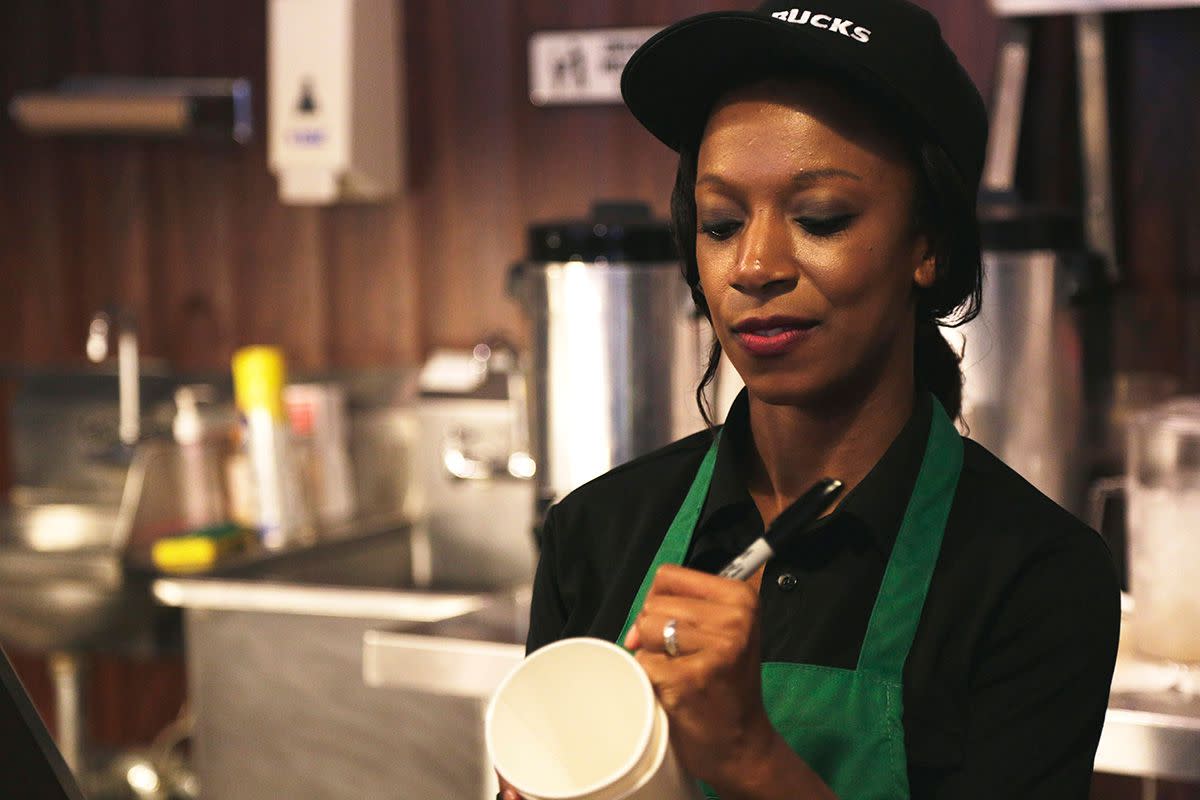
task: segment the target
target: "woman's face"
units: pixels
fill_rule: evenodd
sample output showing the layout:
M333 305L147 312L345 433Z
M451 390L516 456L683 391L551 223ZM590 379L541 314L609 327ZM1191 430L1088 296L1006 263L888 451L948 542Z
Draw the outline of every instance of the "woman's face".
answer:
M839 388L912 372L914 288L933 284L934 264L926 239L913 226L914 172L900 144L881 130L871 115L826 84L809 81L770 81L733 91L717 104L708 121L698 153L696 192L698 230L696 239L700 281L721 345L755 397L772 404L798 404L812 398L837 396Z

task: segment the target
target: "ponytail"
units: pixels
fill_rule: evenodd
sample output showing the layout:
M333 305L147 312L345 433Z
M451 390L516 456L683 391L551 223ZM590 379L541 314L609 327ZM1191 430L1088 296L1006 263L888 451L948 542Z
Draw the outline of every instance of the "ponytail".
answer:
M963 379L960 365L961 357L943 336L937 323L931 319L917 321L915 341L914 369L918 382L937 397L951 419L955 419L961 414Z
M916 152L917 183L914 207L916 229L927 236L935 261L935 277L933 285L917 292L914 367L916 382L936 395L952 420L961 415L963 383L960 356L942 335L939 326L956 327L973 319L979 312L983 278L979 227L977 218L974 187L968 187L941 146L926 142Z

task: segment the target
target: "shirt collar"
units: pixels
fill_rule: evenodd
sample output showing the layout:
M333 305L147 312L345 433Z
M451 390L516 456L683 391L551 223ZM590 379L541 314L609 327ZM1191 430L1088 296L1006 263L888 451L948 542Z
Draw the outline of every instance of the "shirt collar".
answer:
M856 528L865 529L885 556L890 554L922 462L932 414L932 398L926 391L918 391L909 419L889 447L863 480L848 493L835 511L814 527L814 532L832 526L853 523ZM711 485L697 525L696 538L706 537L721 527L720 521L736 511L738 516L752 513L757 521L757 512L745 482L745 452L751 442L747 392L743 388L728 412L719 442Z
M747 390L743 388L735 399L726 415L718 445L712 480L697 527L698 532L704 530L714 517L729 509L748 504L753 507L753 501L745 484L744 466L747 462L746 449L751 441Z

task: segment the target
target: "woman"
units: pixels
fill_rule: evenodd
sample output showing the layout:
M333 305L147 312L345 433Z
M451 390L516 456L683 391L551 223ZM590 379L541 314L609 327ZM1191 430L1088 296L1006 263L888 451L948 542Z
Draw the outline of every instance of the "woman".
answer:
M623 77L624 98L640 121L681 155L672 211L687 279L720 347L747 384L717 436L705 431L614 470L564 498L547 516L531 614L529 650L566 636L591 635L623 642L644 666L670 719L673 746L684 765L720 798L1086 798L1115 656L1119 616L1118 589L1109 555L1099 537L954 428L962 389L957 358L938 333L937 321L968 318L977 308L981 269L974 206L986 137L984 105L928 14L903 0L815 0L801 8L775 2L753 12L702 15L665 29L634 54ZM824 475L841 479L849 488L836 509L745 583L716 578L713 574L812 484Z

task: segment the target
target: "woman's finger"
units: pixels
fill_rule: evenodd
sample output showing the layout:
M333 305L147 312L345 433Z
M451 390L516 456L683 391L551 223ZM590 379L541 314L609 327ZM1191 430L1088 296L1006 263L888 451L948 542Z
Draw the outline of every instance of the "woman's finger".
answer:
M499 785L501 790L500 797L504 800L523 800L520 794L497 772L496 773Z
M745 605L753 605L757 599L756 592L745 582L723 578L672 564L665 564L660 566L647 596L668 595L686 597L723 603L735 603Z
M639 634L639 649L665 653L674 657L685 656L700 649L703 643L696 627L689 622L663 615L642 613L634 624ZM674 652L668 652L667 641L668 634L672 634L673 642L671 646Z
M643 649L636 652L635 657L647 675L660 702L669 714L674 714L687 702L687 698L692 697L705 688L712 688L713 682L705 677L708 673L705 667L692 659L672 658L662 653Z
M636 636L632 642L628 636L625 645L631 649L661 653L669 655L666 644L668 623L674 623L674 657L683 657L716 646L730 638L730 631L713 626L694 624L688 620L662 614L643 612L636 620L631 632L636 631ZM727 611L723 609L718 609L713 612L719 614Z
M639 623L647 614L654 614L664 619L676 619L679 624L698 626L703 620L708 605L690 599L661 596L656 600L648 597L643 609L630 627L623 644L628 649L634 650L644 646L639 630Z
M682 624L711 631L721 631L744 621L747 613L746 607L739 603L723 603L667 594L657 594L647 597L641 613L645 615L652 615L668 619L677 619Z
M662 652L664 639L662 626L670 619L676 620L677 629L692 628L715 634L742 628L751 622L757 607L757 594L742 582L731 581L673 565L664 565L659 568L641 611L625 637L623 645L631 650L649 647Z

